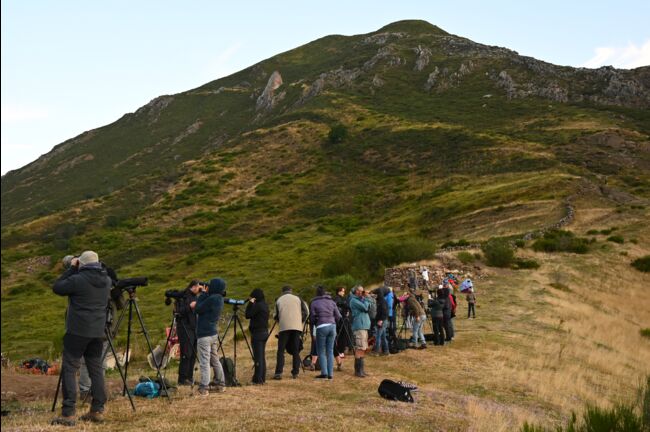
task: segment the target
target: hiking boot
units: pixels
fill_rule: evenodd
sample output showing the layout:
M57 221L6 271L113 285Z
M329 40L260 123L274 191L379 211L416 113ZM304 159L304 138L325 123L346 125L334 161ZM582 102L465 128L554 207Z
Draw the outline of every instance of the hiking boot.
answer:
M194 383L190 380L185 379L187 380L182 380L177 383L178 386L192 386L193 384Z
M314 365L312 364L310 364L308 368L307 366L307 370L311 371L315 371L316 370Z
M222 385L218 385L214 387L213 391L217 393L224 393L225 391L225 386Z
M79 400L83 402L85 402L89 395L89 390L84 390L79 392Z
M379 355L382 356L389 356L389 352L383 352Z
M102 423L104 420L104 416L102 412L97 412L89 411L89 412L85 414L80 417L80 420L85 421L87 421L95 423Z
M337 371L342 371L342 363L338 363L340 364L337 364Z
M280 374L275 374L273 377L274 380L280 380L282 379L282 375Z
M374 351L370 351L369 355L374 357L379 356L379 352L372 350Z
M331 376L327 376L328 381L329 381L333 380L333 376L329 375Z
M76 421L75 416L64 416L62 415L55 418L51 421L51 425L60 425L67 426L71 427L76 425Z
M427 347L427 345L425 344L420 345L417 349L421 349L420 350L428 348Z
M329 377L326 375L320 374L322 375L319 375L313 378L318 379L325 379Z
M198 395L201 396L208 396L209 394L209 390L206 388L200 388L198 391Z
M298 377L298 373L294 373L296 374L292 374L292 379L297 379Z

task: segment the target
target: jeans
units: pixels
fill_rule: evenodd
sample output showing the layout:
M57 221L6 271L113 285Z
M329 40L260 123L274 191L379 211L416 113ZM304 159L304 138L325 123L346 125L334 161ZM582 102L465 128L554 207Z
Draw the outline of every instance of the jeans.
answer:
M193 382L194 367L196 360L197 343L194 329L188 329L186 324L179 320L178 319L176 333L177 333L180 346L180 359L178 377L178 382Z
M251 338L253 354L255 365L254 370L253 383L262 384L266 382L266 371L265 348L269 336L267 331L261 331L259 332L252 333Z
M225 385L225 378L222 366L219 360L218 352L219 342L218 336L219 335L200 337L197 342L198 350L198 354L201 374L200 385L200 389L206 389L209 387L210 379L210 368L212 368L214 372L214 379L218 385Z
M328 325L323 327L317 328L317 337L318 357L321 367L321 375L333 376L334 353L333 355L334 342L336 335L336 325Z
M380 352L380 348L383 353L389 353L387 334L387 329L386 327L388 323L387 321L383 321L381 326L376 326L376 339L375 344L373 350L375 352Z
M468 318L470 318L470 313L475 319L475 304L473 303L468 303Z
M298 375L301 366L300 347L302 332L298 330L286 330L280 332L278 336L278 349L277 353L275 375L281 375L284 367L284 351L287 350L291 352L293 358L292 365L292 375Z
M418 320L414 318L412 322L413 327L412 330L413 335L412 338L412 342L417 346L420 339L423 345L426 345L426 342L423 331L425 320L426 322L426 315L421 315Z
M103 412L105 403L107 399L105 388L104 377L102 365L103 343L103 338L92 338L79 336L66 333L63 338L62 381L62 393L63 397L62 410L62 416L74 416L76 411L77 385L76 375L80 367L81 358L84 357L91 381L90 391L92 396L91 411L96 412Z
M86 364L85 360L82 356L81 361L79 380L79 392L89 392L91 387L91 380ZM105 373L107 366L106 357L110 349L108 341L104 341L102 349L102 373Z

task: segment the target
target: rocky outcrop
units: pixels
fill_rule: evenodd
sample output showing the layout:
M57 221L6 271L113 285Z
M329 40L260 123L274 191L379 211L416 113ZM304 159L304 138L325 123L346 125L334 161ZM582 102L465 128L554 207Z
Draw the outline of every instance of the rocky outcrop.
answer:
M276 91L283 83L282 77L278 71L274 71L271 75L263 92L257 99L256 104L256 111L267 111L271 109L286 96L286 92L282 92L276 95Z
M161 96L154 99L147 104L138 109L135 113L136 116L143 115L147 115L149 118L149 125L157 122L162 111L168 107L170 103L174 100L174 96Z
M422 71L429 63L432 52L429 48L424 48L419 45L414 50L416 54L416 59L414 69L414 71Z
M363 43L368 44L373 44L382 45L386 43L390 38L395 38L399 39L405 37L407 33L399 32L384 32L386 33L381 33L370 36L364 38Z
M506 70L502 70L494 79L497 86L505 90L508 99L521 98L532 96L542 97L557 102L569 102L568 91L556 82L551 82L546 84L538 85L531 83L517 84Z
M386 66L392 67L406 64L406 60L402 58L397 55L398 49L393 43L384 47L380 48L377 52L371 59L364 63L363 70L367 71L374 68L377 64L381 62L386 64Z
M429 74L427 80L424 85L424 89L427 91L434 89L437 91L443 91L450 88L455 87L461 84L462 78L471 73L474 68L474 64L471 60L466 63L462 63L457 71L450 72L448 68L444 67L441 71L436 65L433 71Z

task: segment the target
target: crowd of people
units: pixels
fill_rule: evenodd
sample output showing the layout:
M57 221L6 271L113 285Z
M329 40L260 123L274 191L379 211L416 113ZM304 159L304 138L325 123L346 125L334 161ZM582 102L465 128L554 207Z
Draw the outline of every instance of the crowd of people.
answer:
M419 289L416 278L409 274L408 289L400 296L389 286L384 285L369 292L361 285L354 286L348 296L345 287L338 287L333 298L322 285L317 287L309 305L287 285L274 303L273 319L278 328L276 361L273 380L283 379L285 352L292 356L291 377L296 380L302 368L320 372L315 379L328 381L334 379L334 369L341 371L347 354L353 353L355 377L366 378L365 355L387 356L403 349L404 333L410 328L411 337L407 347L421 349L427 348L425 329L430 316L433 345L441 346L454 340L454 320L457 302L453 284L446 280L435 289L431 288L428 270L422 274L425 289ZM88 389L92 397L90 411L80 419L101 423L106 400L104 373L106 314L111 288L116 282L116 275L102 264L96 252L86 251L78 257L67 257L66 270L53 286L54 293L69 298L63 349L62 378L63 400L62 414L51 423L71 426L75 424L75 410L77 395L76 378L83 361L87 371L82 374L83 390ZM180 344L180 360L178 372L178 385L195 385L194 368L198 359L200 374L198 395L225 391L226 379L218 352L221 342L217 326L223 310L227 284L222 278L215 278L206 283L194 279L175 298L176 333ZM273 329L269 330L271 311L262 289L255 289L249 294L244 315L249 321L254 368L252 384L261 385L266 383L266 346ZM468 318L475 317L476 294L471 289L465 292L468 305ZM311 337L311 353L304 361L300 357L307 328ZM398 317L401 313L402 325L398 329Z

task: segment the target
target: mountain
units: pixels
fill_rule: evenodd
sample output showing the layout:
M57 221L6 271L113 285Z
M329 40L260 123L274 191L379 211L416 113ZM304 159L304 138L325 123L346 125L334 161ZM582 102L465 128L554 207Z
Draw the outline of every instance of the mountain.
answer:
M644 217L650 191L650 66L631 70L571 68L549 64L503 48L483 45L449 33L424 21L398 21L366 35L328 36L263 61L237 73L182 93L161 96L113 123L68 140L34 162L2 177L2 330L3 344L19 352L56 350L51 341L63 330L44 324L59 321L63 302L48 293L49 286L60 270L59 258L68 253L93 248L123 276L149 275L150 286L139 290L143 302L157 319L167 316L161 293L164 288L182 287L190 278L225 277L231 295L244 296L255 286L275 292L286 282L301 288L322 280L377 282L385 265L431 256L434 246L455 239L485 240L493 236L517 236L555 224L573 209L596 202L634 218ZM32 311L33 318L23 318L24 307Z

